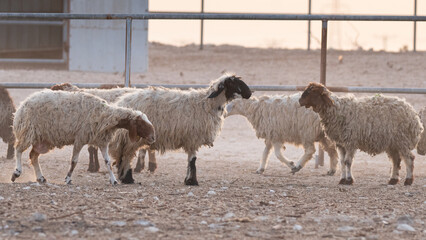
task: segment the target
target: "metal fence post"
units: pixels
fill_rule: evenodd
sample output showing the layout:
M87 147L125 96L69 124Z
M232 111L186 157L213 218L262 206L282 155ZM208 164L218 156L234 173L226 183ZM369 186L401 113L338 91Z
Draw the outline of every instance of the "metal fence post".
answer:
M414 21L414 29L413 44L413 51L416 52L416 27L417 21ZM417 0L414 0L414 16L417 16Z
M204 21L205 20L201 19L201 24L200 39L200 50L203 50L203 39L204 25ZM201 0L201 13L204 13L204 0Z
M327 29L328 21L326 20L322 20L322 26L321 47L321 53L320 74L320 83L324 85L326 85L326 69L327 49ZM318 164L320 166L324 166L324 151L323 149L319 149L319 153L318 158L315 164L315 168L318 168Z
M131 63L131 51L132 31L132 19L130 18L126 18L126 42L125 46L126 50L125 55L125 87L130 87L130 75L131 67L130 69Z
M308 20L308 43L307 50L310 51L310 45L311 35L310 37L311 33L311 22L312 21ZM308 5L308 15L311 15L311 0L309 0Z

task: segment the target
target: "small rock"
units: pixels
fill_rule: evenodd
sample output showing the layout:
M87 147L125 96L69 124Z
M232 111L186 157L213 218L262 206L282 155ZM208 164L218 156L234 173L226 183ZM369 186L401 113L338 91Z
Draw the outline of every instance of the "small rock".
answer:
M408 231L413 232L416 230L411 226L407 224L403 223L402 224L398 224L396 229L400 231Z
M254 220L259 221L264 221L268 220L268 216L256 216L258 217L254 218Z
M250 189L250 187L243 187L241 188L245 190L246 189Z
M44 233L40 233L42 232L38 233L38 236L41 238L46 238L46 234Z
M140 202L143 202L144 200L145 199L141 198L136 201Z
M42 186L37 182L35 183L29 184L32 186Z
M78 234L79 232L77 230L73 230L70 232L70 236L74 236Z
M159 199L156 195L154 198L153 196L154 201L159 201Z
M424 201L423 204L426 204L426 201Z
M300 225L295 224L293 227L293 230L298 231L300 231L304 228Z
M133 222L135 223L133 224L147 227L150 226L154 226L151 222L144 220L137 220Z
M278 225L273 226L272 229L277 230L282 228L282 225L280 224L276 224Z
M126 222L122 221L114 221L110 224L116 226L120 226L121 227L126 225Z
M207 222L203 220L203 221L200 222L200 224L207 225Z
M28 186L26 187L21 188L24 190L28 190L32 188Z
M280 196L287 197L287 193L285 192L284 192L280 194L282 195Z
M195 195L194 196L193 192L190 192L186 195L189 197L194 197Z
M4 197L0 196L0 201L5 199L4 198Z
M153 226L149 227L144 229L150 232L155 233L159 231L159 229Z
M209 224L208 226L210 229L214 229L223 228L223 226L220 226L222 225L211 223L213 224Z
M271 205L275 205L275 202L271 201L269 201L268 204Z
M107 233L111 233L111 230L109 228L105 228L104 231Z
M46 220L47 218L45 214L40 213L36 212L37 213L33 213L31 217L31 220L34 221L41 222Z
M339 227L337 230L339 231L346 232L355 230L355 228L350 226L342 226L344 227Z
M207 195L216 195L217 193L215 191L211 190L207 192Z
M271 190L273 189L269 190L270 193L275 193L275 190Z
M414 223L414 221L412 217L408 215L403 215L405 216L402 216L397 219L397 223L400 224L406 224L410 225Z
M227 190L229 188L227 187L221 187L222 190Z
M228 220L235 217L235 214L231 212L230 212L226 214L225 215L222 219L224 221Z

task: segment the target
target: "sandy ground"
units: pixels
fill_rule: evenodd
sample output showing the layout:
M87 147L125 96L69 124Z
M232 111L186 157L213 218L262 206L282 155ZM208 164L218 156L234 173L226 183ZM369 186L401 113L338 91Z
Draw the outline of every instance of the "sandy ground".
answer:
M295 176L272 155L267 169L263 175L255 174L264 146L263 141L258 139L248 122L241 116L232 116L226 119L222 132L212 148L203 148L199 151L197 163L199 187L185 186L183 182L186 172L186 156L182 151L170 152L158 157L158 169L153 175L147 172L134 175L137 184L112 186L108 184L107 170L102 163L100 173L87 173L88 155L85 147L73 176L73 185L65 185L64 179L69 167L71 148L57 149L40 157L40 164L49 183L42 185L36 184L33 168L25 161L23 174L13 185L10 181L15 162L5 159L7 144L0 143L0 239L37 238L43 239L76 238L138 239L143 238L188 239L244 239L248 238L263 239L426 239L426 158L415 153L415 183L407 188L401 183L395 186L387 186L391 165L384 154L373 157L361 152L356 155L353 170L356 183L352 186L339 186L340 171L334 176L325 176L328 166L328 156L325 166L315 169L313 159ZM206 84L226 71L236 72L250 85L306 85L309 81L319 81L320 51L268 49L251 49L233 46L208 46L201 52L195 45L179 48L157 44L150 44L149 73L132 75L132 83ZM327 82L330 86L426 87L426 53L347 52L330 51L328 55ZM61 70L5 68L0 67L0 82L82 82L123 83L123 74L71 72ZM398 95L406 98L418 111L426 101L426 95ZM34 90L11 89L10 93L17 105ZM284 154L295 162L302 153L300 148L288 146ZM256 92L255 94L283 94L274 92ZM405 164L400 175L405 177ZM343 62L339 63L338 56L343 56Z

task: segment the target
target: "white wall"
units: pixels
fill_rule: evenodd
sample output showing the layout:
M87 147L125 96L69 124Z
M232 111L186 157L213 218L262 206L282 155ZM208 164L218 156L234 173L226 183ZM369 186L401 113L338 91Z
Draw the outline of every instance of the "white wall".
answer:
M125 68L125 38L126 20L70 20L70 29L69 70L105 72L124 72ZM70 13L143 13L148 11L148 0L92 0L88 1L84 0L70 0ZM133 29L132 33L131 72L145 72L148 67L148 51L147 38L148 22L145 20L132 20Z

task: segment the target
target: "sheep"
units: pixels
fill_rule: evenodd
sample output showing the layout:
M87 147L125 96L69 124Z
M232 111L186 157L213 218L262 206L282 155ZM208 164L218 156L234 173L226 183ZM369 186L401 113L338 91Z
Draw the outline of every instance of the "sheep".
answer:
M298 100L302 93L290 95L262 96L258 98L253 97L249 99L237 99L229 103L226 107L226 116L230 116L236 114L244 116L252 125L256 132L256 136L265 140L265 146L259 168L255 172L261 174L266 168L271 148L274 147L276 157L284 164L291 168L293 173L299 171L312 157L316 150L314 143L319 141L330 157L330 170L326 173L329 175L335 175L337 164L337 152L334 143L326 137L321 127L318 114L311 110L300 107ZM281 148L285 148L283 143L291 143L295 145L302 145L304 149L304 154L299 160L296 166L281 153Z
M417 145L417 147L416 149L418 154L423 155L425 155L426 153L426 130L422 132L420 140ZM421 110L420 109L419 115L421 120L423 124L423 128L426 129L426 107Z
M16 110L13 101L10 96L6 88L0 86L0 112L2 113L0 116L0 136L3 140L8 146L6 158L11 160L14 156L14 146L15 138L13 134L12 123L13 119L13 115Z
M238 76L226 74L216 80L212 81L209 87L196 90L192 89L188 90L171 89L167 89L160 87L151 87L126 94L119 98L116 103L118 106L127 107L145 112L153 122L157 136L157 141L148 148L150 152L158 151L162 154L169 150L183 149L188 155L188 162L187 173L184 183L187 185L198 185L195 162L197 158L196 153L202 145L211 147L216 137L220 132L224 121L223 112L226 103L237 97L249 98L252 94L249 88ZM110 154L116 160L119 178L122 183L133 183L132 172L130 168L131 161L136 151L145 145L142 140L131 144L127 133L119 130L114 136L110 144Z
M22 174L21 158L22 152L32 145L30 159L33 166L39 183L46 182L38 162L39 155L46 153L56 147L61 148L66 145L73 145L73 152L71 160L71 166L65 179L66 184L71 184L71 176L76 165L81 149L86 143L100 148L108 170L111 184L116 185L117 181L111 169L111 162L108 153L108 143L116 130L122 128L128 130L130 141L138 141L140 137L149 144L155 142L155 133L154 128L146 115L141 112L126 108L109 105L105 100L87 93L44 90L33 94L23 101L17 110L13 122L13 129L16 139L16 169L12 176L12 182Z
M397 184L399 180L399 173L401 158L405 161L406 169L406 177L404 185L411 185L413 182L414 156L410 151L416 147L423 129L418 115L411 105L404 100L396 97L383 96L379 94L368 97L356 98L352 95L342 96L337 96L331 93L324 85L317 83L310 83L304 91L299 101L300 105L308 108L312 107L314 111L319 114L321 123L327 136L336 143L340 158L342 173L339 184L351 185L354 182L351 170L352 163L356 150L359 149L371 155L376 155L385 151L393 164L391 177L388 184L393 185Z
M114 103L118 98L124 94L135 91L137 88L116 88L116 86L108 85L103 85L98 89L81 89L76 86L69 83L62 83L51 86L51 90L58 91L58 90L67 91L80 91L88 93L99 97L105 100L109 103ZM97 153L98 151L96 147L90 146L88 147L89 157L89 163L88 172L98 172L100 167ZM139 155L137 159L137 164L135 168L135 172L141 172L144 167L144 158L147 150L142 149L139 151ZM157 167L155 156L151 152L149 155L149 166L148 170L151 172L155 171Z

